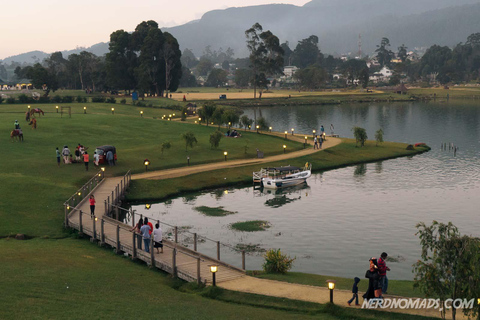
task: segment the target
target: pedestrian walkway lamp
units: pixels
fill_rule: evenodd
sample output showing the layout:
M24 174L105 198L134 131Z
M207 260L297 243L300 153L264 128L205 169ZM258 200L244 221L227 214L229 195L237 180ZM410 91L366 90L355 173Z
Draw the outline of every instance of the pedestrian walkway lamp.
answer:
M326 281L328 284L328 288L330 291L330 303L334 304L333 303L333 292L335 288L335 285L336 281L334 280L326 280Z
M212 274L212 286L216 287L216 279L215 275L218 270L218 266L216 265L210 265L210 270Z
M147 159L145 159L144 162L146 173L148 170L148 166L150 163L151 162Z
M84 114L86 114L87 107L85 105L83 109L84 109Z
M140 111L140 114L142 118L143 116L143 111Z
M317 130L313 130L312 133L313 137L315 137L316 131Z
M149 210L151 208L151 204L145 204L145 209Z
M112 107L111 109L112 113L113 114L114 114L115 108Z
M286 145L283 145L283 153L286 153Z
M224 153L225 161L227 161L227 157L228 153L226 150Z
M28 105L28 111L30 111L31 107L32 106Z
M60 107L56 106L56 113L58 113L59 108Z
M272 131L272 127L270 125L269 130L271 133Z
M309 137L305 136L304 148L306 148L307 140L307 138Z
M102 174L102 178L104 178L105 168L106 167L101 167Z
M285 133L285 139L287 139L287 136L288 132L287 131L283 132Z
M259 130L260 126L258 124L256 127L257 133L259 133Z
M294 128L292 128L291 131L292 137L294 134Z
M201 122L202 118L200 116L198 119L198 123L201 124Z

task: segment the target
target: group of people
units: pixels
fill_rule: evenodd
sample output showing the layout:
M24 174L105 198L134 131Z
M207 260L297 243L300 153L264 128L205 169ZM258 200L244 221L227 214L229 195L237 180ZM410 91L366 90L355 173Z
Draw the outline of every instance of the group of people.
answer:
M386 260L388 256L387 252L383 252L378 259L374 257L369 259L369 269L366 271L365 278L369 279L369 284L367 290L362 297L368 301L375 299L383 299L383 295L387 293L388 285L388 279L386 273L391 270L386 264ZM355 305L359 306L358 295L358 284L361 280L355 276L352 291L353 297L346 303L350 306L354 299L355 301Z
M75 158L73 160L73 156L67 145L64 146L61 152L57 146L56 151L57 165L60 166L61 159L62 155L64 164L80 163L84 162L86 171L88 171L88 167L90 159L87 151L88 147L85 147L79 143L74 152ZM99 163L99 155L94 151L94 163L97 167Z
M226 132L226 136L229 137L239 137L242 135L236 131L238 130L232 129L234 130L229 130Z
M140 218L138 222L129 232L137 232L137 243L138 249L142 249L142 238L144 243L145 252L150 253L150 242L153 233L154 243L154 248L156 248L158 253L163 253L162 230L158 221L155 225L155 229L153 229L153 225L149 221L147 217L143 218Z

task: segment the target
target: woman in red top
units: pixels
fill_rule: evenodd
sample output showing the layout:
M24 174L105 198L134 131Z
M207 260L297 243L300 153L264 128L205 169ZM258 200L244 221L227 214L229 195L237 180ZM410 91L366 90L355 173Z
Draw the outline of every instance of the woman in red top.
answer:
M92 219L94 217L95 205L96 201L95 200L94 195L90 195L89 202L90 203L91 215Z
M88 153L86 151L83 155L83 157L85 165L86 171L88 171L89 157Z

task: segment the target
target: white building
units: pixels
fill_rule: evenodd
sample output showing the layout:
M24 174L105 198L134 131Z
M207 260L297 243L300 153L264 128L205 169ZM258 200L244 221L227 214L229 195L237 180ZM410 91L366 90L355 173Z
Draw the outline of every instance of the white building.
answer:
M285 66L283 71L284 75L284 77L288 79L288 78L292 78L295 73L298 69L296 66Z

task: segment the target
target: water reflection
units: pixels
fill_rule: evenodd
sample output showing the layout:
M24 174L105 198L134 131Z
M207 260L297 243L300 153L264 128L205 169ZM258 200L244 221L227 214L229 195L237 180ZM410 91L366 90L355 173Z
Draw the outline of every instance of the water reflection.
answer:
M299 185L281 189L272 190L263 188L256 191L266 195L274 194L274 198L270 198L265 201L265 206L275 208L279 208L285 205L301 199L302 197L302 193L308 196L308 191L310 188L307 183L303 183Z

